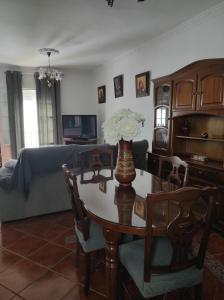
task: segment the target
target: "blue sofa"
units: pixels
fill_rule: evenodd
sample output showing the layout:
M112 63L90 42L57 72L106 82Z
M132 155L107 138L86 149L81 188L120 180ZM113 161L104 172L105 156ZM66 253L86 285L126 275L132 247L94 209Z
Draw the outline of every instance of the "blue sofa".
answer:
M79 172L80 163L79 158L80 153L85 150L97 147L108 147L114 149L114 160L116 163L117 150L117 146L103 145L79 145L64 145L22 149L17 161L10 161L6 163L4 167L0 169L0 221L3 222L21 219L39 215L47 214L71 209L70 201L61 168L62 164L65 163L72 165ZM146 153L148 148L148 144L146 140L133 143L133 151L136 168L146 169Z

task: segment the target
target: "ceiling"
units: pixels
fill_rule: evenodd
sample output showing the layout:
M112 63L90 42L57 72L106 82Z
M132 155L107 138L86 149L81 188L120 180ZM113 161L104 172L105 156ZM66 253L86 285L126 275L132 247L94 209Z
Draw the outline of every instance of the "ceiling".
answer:
M47 64L47 58L39 54L38 49L45 47L57 48L60 52L60 55L52 57L51 61L53 65L64 67L92 68L129 50L136 47L140 44L159 35L223 0L148 0L138 3L137 0L114 0L114 5L111 9L105 0L0 0L0 63L12 64L22 66L43 66Z

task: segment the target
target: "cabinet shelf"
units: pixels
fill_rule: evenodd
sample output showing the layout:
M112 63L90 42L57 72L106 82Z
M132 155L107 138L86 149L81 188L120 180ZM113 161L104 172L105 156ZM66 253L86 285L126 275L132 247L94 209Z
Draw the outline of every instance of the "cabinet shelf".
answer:
M190 136L186 136L178 135L175 137L179 139L192 140L206 141L213 142L220 142L224 143L224 139L208 138L196 137Z

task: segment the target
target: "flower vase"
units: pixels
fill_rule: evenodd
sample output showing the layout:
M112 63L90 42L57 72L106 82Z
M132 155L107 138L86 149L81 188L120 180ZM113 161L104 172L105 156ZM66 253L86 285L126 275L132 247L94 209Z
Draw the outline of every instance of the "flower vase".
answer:
M118 148L118 154L116 167L115 172L115 177L120 184L123 185L131 185L131 182L135 179L136 175L134 163L133 159L132 146L132 141L126 141L122 139L122 140L119 141Z

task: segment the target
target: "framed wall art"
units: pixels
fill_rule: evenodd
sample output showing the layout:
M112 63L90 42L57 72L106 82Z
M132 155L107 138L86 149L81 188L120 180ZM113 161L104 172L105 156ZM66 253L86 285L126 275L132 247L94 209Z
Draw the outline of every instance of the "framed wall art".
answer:
M105 85L103 86L98 87L98 103L105 103L106 101L106 87Z
M138 216L143 219L145 219L146 215L146 203L145 199L138 195L137 194L135 199L134 206L134 213Z
M107 191L107 186L106 181L103 181L99 183L99 190L103 192L104 193L108 192Z
M114 88L115 98L122 97L123 95L123 75L119 75L119 76L114 77Z
M142 97L149 96L150 94L150 72L148 71L143 73L142 73L135 76L136 92L136 96L137 98Z

